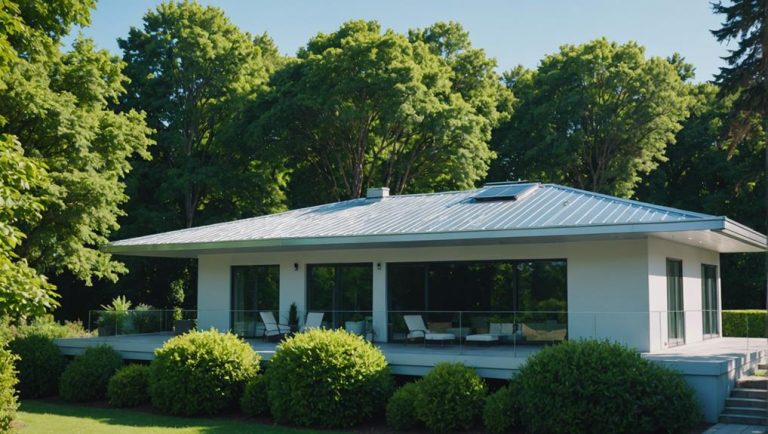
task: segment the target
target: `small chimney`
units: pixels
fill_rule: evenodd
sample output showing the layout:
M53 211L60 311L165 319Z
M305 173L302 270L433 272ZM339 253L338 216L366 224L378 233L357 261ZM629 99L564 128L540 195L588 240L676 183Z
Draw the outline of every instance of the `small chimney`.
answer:
M380 199L385 198L389 196L389 187L376 187L367 189L366 198L371 199Z

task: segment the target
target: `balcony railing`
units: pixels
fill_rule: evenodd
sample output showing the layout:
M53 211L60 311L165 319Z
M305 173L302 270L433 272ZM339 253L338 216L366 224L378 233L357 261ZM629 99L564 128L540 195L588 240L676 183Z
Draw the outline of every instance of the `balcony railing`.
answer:
M636 312L576 312L554 311L336 311L323 311L323 317L321 328L344 328L371 341L395 343L410 343L423 341L423 337L412 333L405 321L406 315L418 316L430 332L455 335L450 344L461 345L490 342L501 345L530 345L555 343L568 339L592 338L607 339L631 345L644 341L669 342L673 338L669 333L670 324L686 324L684 334L701 333L706 319L710 328L715 327L718 333L702 333L704 338L722 335L722 325L710 322L720 318L711 311L690 310L674 313L674 318L668 311ZM146 310L106 311L101 310L89 312L88 328L102 336L179 332L195 326L199 318L204 328L214 323L220 329L230 328L235 333L246 338L260 338L264 336L265 327L257 310ZM305 323L307 312L298 311L296 324L289 324L289 311L272 311L279 324L290 325L293 331L299 331ZM745 319L746 338L764 338L765 330L749 329ZM478 338L478 335L490 335L496 338Z

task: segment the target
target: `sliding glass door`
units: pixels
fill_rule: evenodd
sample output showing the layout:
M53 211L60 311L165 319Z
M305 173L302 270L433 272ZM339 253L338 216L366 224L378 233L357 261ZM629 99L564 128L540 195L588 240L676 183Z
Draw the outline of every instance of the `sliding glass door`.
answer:
M256 266L233 266L231 270L231 330L240 336L251 337L261 336L263 332L258 311L271 311L275 313L279 310L279 265L258 265Z
M347 321L361 323L368 317L372 316L372 290L373 284L372 263L364 264L326 264L308 265L307 277L308 295L307 305L310 311L325 312L324 320L334 327L344 326Z
M685 344L685 326L683 296L682 260L667 259L667 275L668 329L668 339L670 347Z
M713 265L709 265L703 264L701 276L702 284L702 300L703 322L703 333L705 338L714 337L719 336L719 306L717 282L717 267Z

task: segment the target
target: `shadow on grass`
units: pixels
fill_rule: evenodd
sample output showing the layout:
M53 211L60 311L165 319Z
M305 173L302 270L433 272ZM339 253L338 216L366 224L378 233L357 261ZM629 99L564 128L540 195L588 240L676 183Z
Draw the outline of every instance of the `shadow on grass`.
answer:
M162 429L172 433L176 428L181 432L194 432L208 434L224 434L250 432L257 432L267 434L299 434L317 432L316 430L304 430L270 425L247 421L230 420L223 418L187 418L161 415L149 412L69 404L60 402L26 400L21 403L20 411L41 417L48 415L70 418L86 419L104 426L104 433L114 434L119 433L119 426L127 427L153 429ZM323 431L328 434L332 431Z

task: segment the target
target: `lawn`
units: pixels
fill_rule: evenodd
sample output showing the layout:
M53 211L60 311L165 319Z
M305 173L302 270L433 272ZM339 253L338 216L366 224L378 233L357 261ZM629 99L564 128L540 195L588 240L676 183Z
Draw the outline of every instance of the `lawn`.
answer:
M222 419L205 419L181 418L154 414L146 412L84 406L79 406L41 401L24 400L18 413L19 432L23 434L54 433L61 434L72 433L107 434L140 433L183 434L208 433L223 434L231 433L258 432L262 434L296 434L311 433L316 431L293 429L244 421Z

